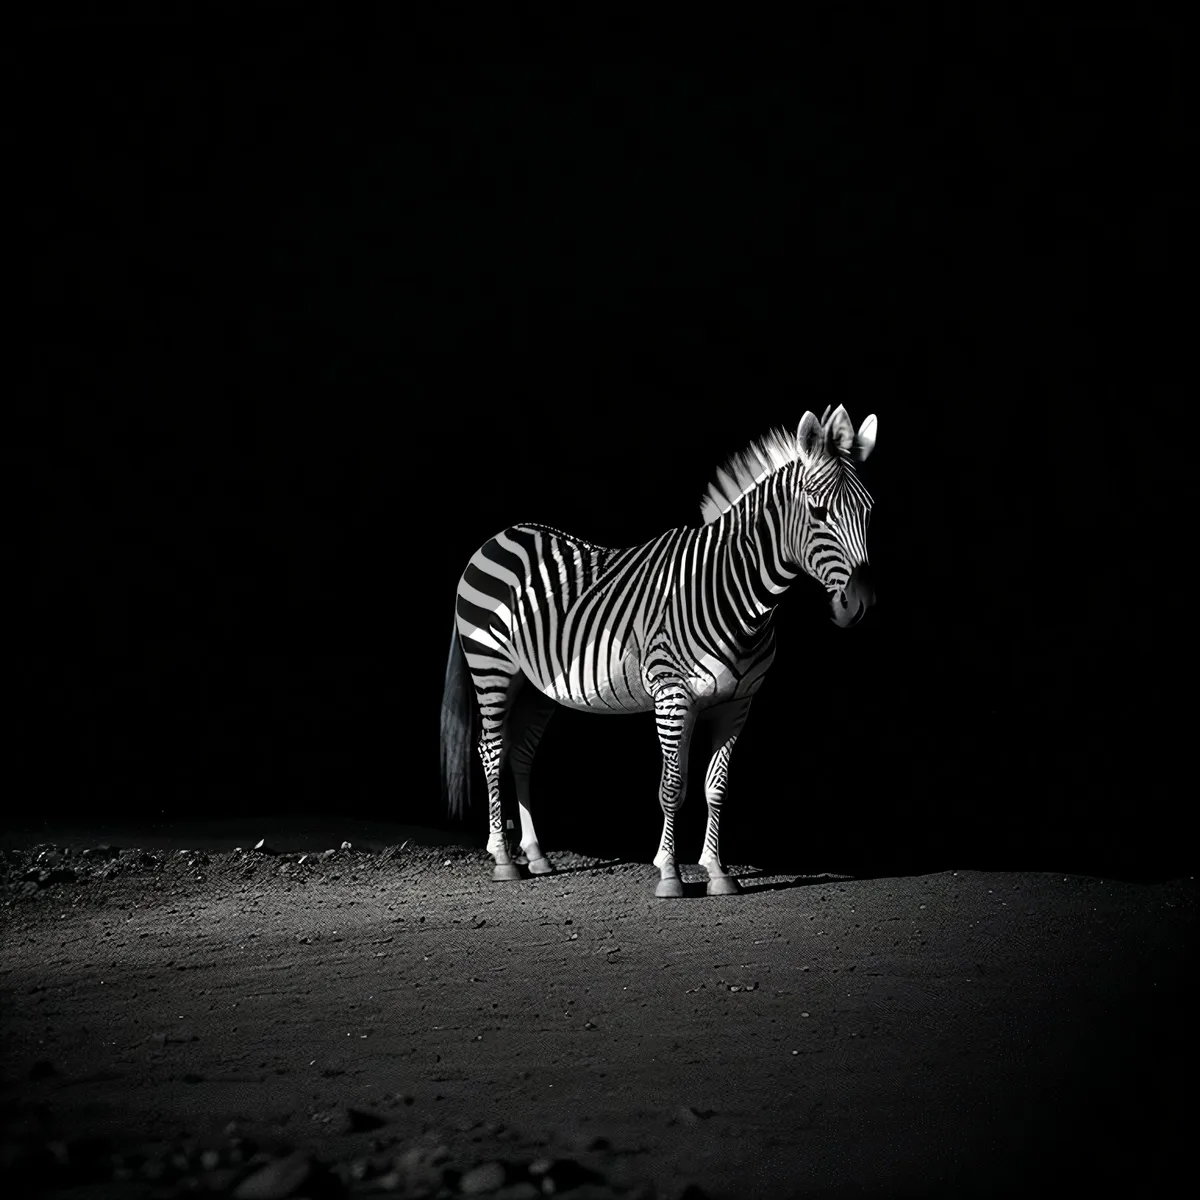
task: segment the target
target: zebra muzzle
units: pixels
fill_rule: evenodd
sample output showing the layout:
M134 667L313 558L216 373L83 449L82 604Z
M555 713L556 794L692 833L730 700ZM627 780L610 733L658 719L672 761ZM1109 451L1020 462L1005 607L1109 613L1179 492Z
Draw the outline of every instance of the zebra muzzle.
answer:
M841 628L849 628L858 622L875 601L875 593L870 581L869 572L866 564L862 564L853 571L844 589L833 594L832 601L832 614L834 622Z

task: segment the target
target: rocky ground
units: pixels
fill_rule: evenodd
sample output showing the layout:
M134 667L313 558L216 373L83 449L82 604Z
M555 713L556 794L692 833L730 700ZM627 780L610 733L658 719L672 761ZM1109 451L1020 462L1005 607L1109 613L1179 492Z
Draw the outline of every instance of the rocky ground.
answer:
M695 881L682 901L655 901L651 866L557 854L558 875L496 885L480 850L412 844L368 851L350 844L283 854L266 842L229 851L45 844L5 851L0 867L4 1195L297 1197L390 1193L433 1196L709 1196L1070 1194L1097 1181L1163 1191L1181 1159L1195 1045L1189 1013L1197 911L1194 880L1132 885L1071 875L961 872L862 880L762 874L741 866L744 895L709 899Z

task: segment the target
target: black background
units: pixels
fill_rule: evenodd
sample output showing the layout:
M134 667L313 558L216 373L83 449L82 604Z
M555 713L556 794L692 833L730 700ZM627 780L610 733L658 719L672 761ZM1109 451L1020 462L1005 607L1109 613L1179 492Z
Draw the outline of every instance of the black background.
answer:
M437 772L440 698L458 574L481 541L515 520L539 520L617 546L699 519L699 499L718 462L770 427L843 402L856 422L878 413L880 441L863 474L876 499L871 548L881 602L854 631L837 631L815 583L794 587L780 622L780 653L734 757L723 849L733 863L777 857L812 871L984 866L1167 875L1193 865L1177 829L1192 668L1183 605L1192 542L1178 531L1185 457L1177 270L1183 183L1180 37L1153 21L1020 24L912 8L902 23L813 18L803 38L714 27L703 48L627 28L523 26L467 9L421 29L363 7L116 8L43 16L27 57L19 118L35 154L22 179L32 254L34 440L24 508L38 536L29 628L18 632L17 812L74 816L332 813L444 824ZM544 844L650 859L657 841L657 747L649 718L601 719L563 712L549 728L535 778ZM704 813L698 748L680 850L698 849Z

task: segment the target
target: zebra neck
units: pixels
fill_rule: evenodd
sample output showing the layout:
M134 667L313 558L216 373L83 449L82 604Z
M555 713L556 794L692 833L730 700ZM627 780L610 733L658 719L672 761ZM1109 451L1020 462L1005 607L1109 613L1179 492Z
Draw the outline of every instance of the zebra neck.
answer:
M752 518L756 515L735 510L722 519L720 532L715 553L718 563L718 574L723 579L726 593L733 600L748 631L760 630L799 573L783 562L780 549L774 545L774 523Z

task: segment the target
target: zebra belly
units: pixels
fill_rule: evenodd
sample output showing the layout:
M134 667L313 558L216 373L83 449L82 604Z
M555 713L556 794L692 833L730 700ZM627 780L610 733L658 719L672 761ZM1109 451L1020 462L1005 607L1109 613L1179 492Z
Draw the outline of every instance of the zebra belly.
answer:
M565 707L585 712L623 714L653 711L653 701L645 686L634 655L600 663L590 658L577 658L563 670L548 678L527 663L522 664L526 676L542 693Z
M655 706L647 683L639 672L631 669L626 676L601 681L599 686L581 687L578 674L547 680L541 679L526 667L525 676L545 695L563 706L580 712L622 714L652 712ZM751 680L737 676L727 670L718 673L685 675L680 681L696 701L696 708L702 710L757 692L761 677Z

